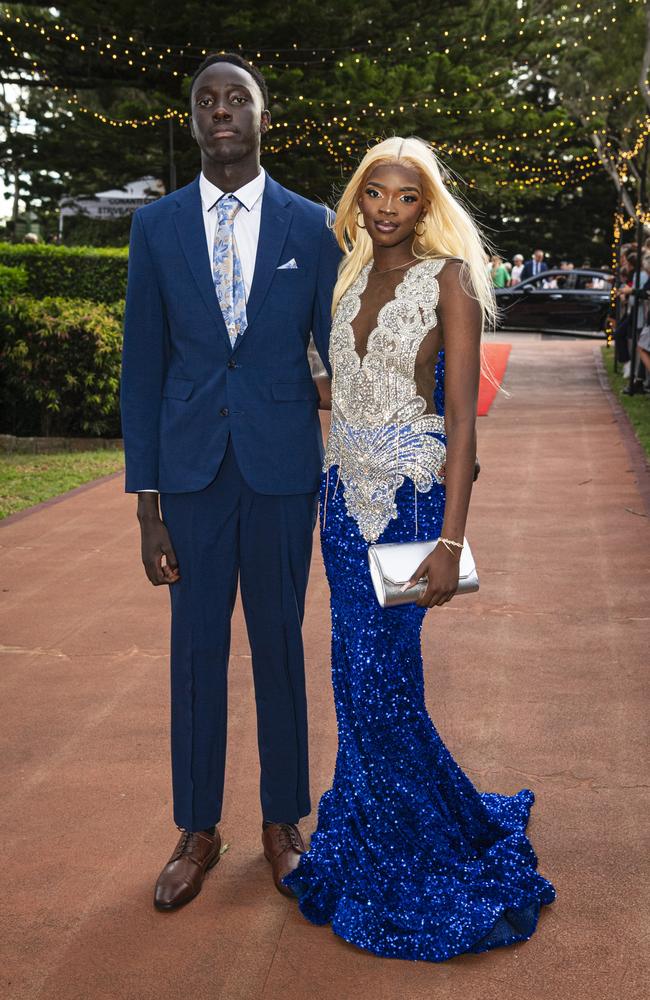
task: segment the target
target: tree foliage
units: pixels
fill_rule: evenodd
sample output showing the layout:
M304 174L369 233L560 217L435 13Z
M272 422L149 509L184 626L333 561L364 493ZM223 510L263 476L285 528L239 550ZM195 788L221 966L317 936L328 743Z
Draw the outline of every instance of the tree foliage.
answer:
M168 181L170 130L173 137L178 184L187 183L197 172L198 156L186 125L188 79L205 51L236 50L260 65L268 81L273 125L266 142L265 165L280 181L312 197L331 201L367 145L388 134L416 134L433 142L460 193L470 201L497 246L531 250L530 224L541 227L556 253L607 261L607 230L617 195L613 179L621 177L633 203L638 179L637 159L620 155L634 150L647 110L638 83L645 50L645 5L624 0L553 4L546 0L441 0L437 3L349 0L298 0L285 6L266 0L226 7L187 2L169 6L153 0L138 3L62 0L55 9L39 5L9 5L1 26L4 78L26 84L26 114L35 121L34 136L11 132L11 109L0 109L10 139L0 164L9 185L20 174L25 198L40 204L43 216L54 210L61 194L78 194L119 185L149 172ZM149 125L117 125L168 113L175 117Z

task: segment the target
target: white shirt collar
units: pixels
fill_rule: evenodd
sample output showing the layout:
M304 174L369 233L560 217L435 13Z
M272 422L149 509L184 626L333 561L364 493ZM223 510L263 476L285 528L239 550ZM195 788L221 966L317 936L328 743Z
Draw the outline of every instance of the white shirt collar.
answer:
M261 168L259 174L249 182L232 192L246 209L250 212L262 196L264 190L266 175L265 170ZM225 192L208 180L201 171L199 183L202 204L205 211L209 211L223 195Z

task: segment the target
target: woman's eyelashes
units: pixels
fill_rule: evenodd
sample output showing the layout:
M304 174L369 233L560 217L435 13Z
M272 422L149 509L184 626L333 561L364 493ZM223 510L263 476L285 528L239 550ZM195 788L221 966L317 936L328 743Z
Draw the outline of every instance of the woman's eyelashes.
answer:
M406 194L401 195L400 200L406 204L412 204L418 201L418 195L405 193ZM374 188L367 188L364 193L373 200L375 200L383 196L381 192Z

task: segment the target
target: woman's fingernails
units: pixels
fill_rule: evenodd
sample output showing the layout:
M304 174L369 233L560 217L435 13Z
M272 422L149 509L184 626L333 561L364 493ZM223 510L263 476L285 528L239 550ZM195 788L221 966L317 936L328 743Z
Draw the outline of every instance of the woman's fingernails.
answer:
M404 593L407 590L412 586L411 581L409 580L400 588L400 592Z

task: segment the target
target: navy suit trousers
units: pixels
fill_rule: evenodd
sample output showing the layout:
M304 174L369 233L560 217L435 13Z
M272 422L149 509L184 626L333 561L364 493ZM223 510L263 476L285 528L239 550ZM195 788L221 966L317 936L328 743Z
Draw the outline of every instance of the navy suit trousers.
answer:
M180 580L169 587L172 607L171 663L172 769L175 823L188 830L199 830L220 822L223 797L227 722L227 684L231 617L239 581L252 656L261 776L260 786L262 817L268 821L294 823L310 812L306 705L303 648L301 631L316 515L317 494L258 495L243 481L230 440L216 478L204 489L191 493L161 493L161 509L179 562Z

